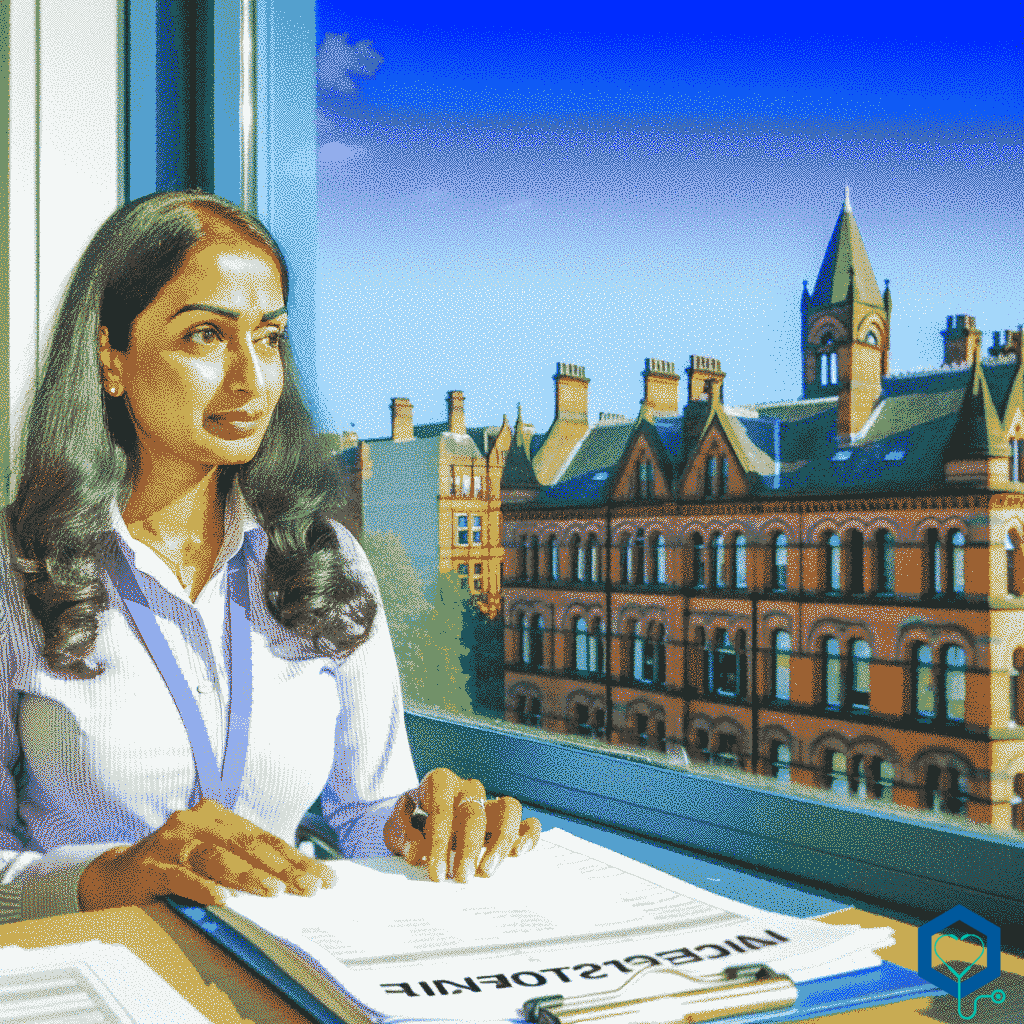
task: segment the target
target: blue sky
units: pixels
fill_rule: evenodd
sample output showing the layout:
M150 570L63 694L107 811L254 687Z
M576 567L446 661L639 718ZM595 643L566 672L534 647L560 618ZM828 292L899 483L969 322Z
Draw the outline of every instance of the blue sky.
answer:
M592 422L600 411L637 414L644 356L672 359L680 372L692 352L722 359L729 405L799 396L799 298L804 278L813 285L846 185L880 288L888 277L894 300L890 367L898 372L941 362L940 330L948 313L971 313L986 334L1023 322L1022 15L974 4L973 18L937 19L935 9L850 4L751 15L734 6L709 6L703 15L635 3L605 14L595 6L522 3L488 16L458 4L430 8L323 0L318 4L320 231L317 324L319 390L334 427L373 437L390 432L389 398L410 397L418 423L445 418L445 391L462 388L470 424L498 423L522 401L526 419L544 430L553 416L552 374L559 359L587 366Z

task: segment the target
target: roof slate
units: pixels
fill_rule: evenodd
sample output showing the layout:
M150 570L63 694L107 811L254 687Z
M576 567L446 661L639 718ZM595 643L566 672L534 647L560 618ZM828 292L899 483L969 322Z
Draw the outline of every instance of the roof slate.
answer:
M825 306L844 302L848 296L851 264L854 270L855 284L855 299L881 307L883 303L881 294L857 225L848 203L844 204L836 223L817 277L811 301L814 306Z

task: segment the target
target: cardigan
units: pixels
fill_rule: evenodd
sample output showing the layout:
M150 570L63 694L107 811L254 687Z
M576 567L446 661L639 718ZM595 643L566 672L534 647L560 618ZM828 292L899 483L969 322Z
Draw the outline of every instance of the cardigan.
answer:
M293 845L301 817L319 796L322 812L337 834L339 850L347 857L387 855L382 829L401 795L418 784L404 727L399 675L377 583L364 552L346 528L332 522L344 559L373 593L379 608L368 640L342 659L309 655L301 640L271 617L261 597L268 540L234 482L226 502L224 540L211 576L194 603L167 565L148 547L129 535L116 501L111 504L108 544L119 544L197 701L220 769L223 757L230 695L229 636L226 618L227 563L245 544L249 583L253 686L249 740L235 812ZM96 857L115 846L134 843L162 825L173 811L193 806L201 795L187 732L171 696L107 575L110 607L100 615L94 655L106 668L92 680L50 671L42 657L43 632L25 602L21 575L10 567L10 536L5 516L0 536L7 557L0 559L0 867L0 923L77 911L79 876Z

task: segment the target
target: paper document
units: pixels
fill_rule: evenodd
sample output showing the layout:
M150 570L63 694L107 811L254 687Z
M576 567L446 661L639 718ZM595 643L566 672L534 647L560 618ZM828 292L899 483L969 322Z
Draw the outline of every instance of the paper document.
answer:
M84 943L28 949L15 946L0 946L0 1022L59 1022L63 1024L151 1024L156 1021L173 1021L177 1024L210 1024L205 1017L129 949L121 945L93 941Z
M738 964L764 962L799 982L874 966L880 962L873 950L893 943L891 928L865 929L768 913L705 891L637 862L556 829L545 832L537 849L523 858L507 859L493 879L474 878L467 884L428 881L425 868L412 868L396 857L333 862L339 884L311 898L285 895L271 899L242 894L209 911L236 928L321 999L333 988L342 990L362 1011L366 1020L510 1019L527 999L552 993L567 994L615 988L628 976L648 964L675 966L697 975L711 975Z

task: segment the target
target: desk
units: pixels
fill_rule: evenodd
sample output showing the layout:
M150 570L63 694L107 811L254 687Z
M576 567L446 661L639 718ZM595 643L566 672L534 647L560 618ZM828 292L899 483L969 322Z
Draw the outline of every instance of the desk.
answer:
M165 906L159 904L143 909L131 908L83 913L0 926L0 946L14 944L29 948L55 944L83 942L95 939L123 944L132 950L214 1024L310 1024L307 1017L297 1011ZM953 997L913 999L902 1003L821 1018L822 1022L850 1021L854 1024L955 1024L959 1022ZM1003 975L993 987L1001 987L1007 994L1006 1002L997 1008L988 1000L980 1001L974 1022L1024 1022L1024 959L1002 954ZM879 952L882 957L912 970L917 968L917 936L915 927L857 910L842 910L822 917L832 923L855 923L867 926L887 925L894 929L897 944ZM966 959L973 959L970 946L963 944ZM964 999L965 1013L969 1013L973 1000Z

